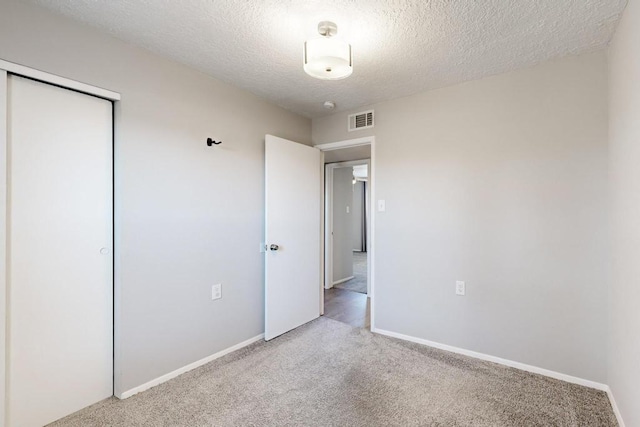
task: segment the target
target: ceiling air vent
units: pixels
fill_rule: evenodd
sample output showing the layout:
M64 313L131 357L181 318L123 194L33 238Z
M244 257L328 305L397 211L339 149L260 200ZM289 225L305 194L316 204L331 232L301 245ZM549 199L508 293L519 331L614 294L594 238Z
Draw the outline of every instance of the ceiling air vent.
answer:
M352 114L348 116L348 131L352 131L370 128L374 127L374 113L373 109L368 111L360 112L361 113Z

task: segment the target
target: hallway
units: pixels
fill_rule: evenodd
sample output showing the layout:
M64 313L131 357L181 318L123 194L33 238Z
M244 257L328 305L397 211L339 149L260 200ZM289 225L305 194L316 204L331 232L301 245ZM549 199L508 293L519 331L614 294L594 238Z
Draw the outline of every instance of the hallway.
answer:
M350 325L356 327L370 329L370 300L366 294L338 288L324 289L324 308L325 306L324 316Z

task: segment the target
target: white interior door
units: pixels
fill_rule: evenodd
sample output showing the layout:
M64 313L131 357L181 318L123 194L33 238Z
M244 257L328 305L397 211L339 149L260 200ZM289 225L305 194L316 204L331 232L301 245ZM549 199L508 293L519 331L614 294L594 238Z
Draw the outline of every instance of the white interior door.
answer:
M44 425L112 395L113 385L112 207L112 106L109 101L16 76L10 76L8 82L8 303L7 402L9 426L27 427Z
M320 293L321 289L320 262L321 210L320 201L322 193L320 150L266 134L266 157L265 161L266 179L266 226L265 313L265 339L269 340L320 316Z

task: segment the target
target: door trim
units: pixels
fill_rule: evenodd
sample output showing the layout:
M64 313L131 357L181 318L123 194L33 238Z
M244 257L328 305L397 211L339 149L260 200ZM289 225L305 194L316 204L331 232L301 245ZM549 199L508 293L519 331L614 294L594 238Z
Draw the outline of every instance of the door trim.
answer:
M7 281L8 277L7 266L7 183L7 101L7 90L8 86L7 71L0 68L0 271L6 272L0 275L0 344L2 347L0 350L0 421L6 426L6 349L7 289Z
M334 142L316 145L314 146L322 151L329 151L344 148L366 145L371 145L372 149L372 157L373 155L373 149L375 145L375 139L374 135L369 137L364 137L353 139L345 140Z
M119 93L73 80L25 66L0 59L0 70L4 70L9 73L33 79L64 88L87 94L92 95L112 101L118 101L122 98Z
M375 136L369 136L360 138L345 140L316 145L314 146L322 152L322 170L324 176L324 152L345 148L366 145L370 145L369 174L369 197L368 204L370 214L367 232L368 278L370 285L370 318L371 330L375 329L375 223L376 219L375 200L376 189L375 176L376 169ZM324 295L325 269L321 268L321 313L324 314ZM321 241L324 247L325 241L325 218L321 222ZM324 265L325 248L323 247L321 253L321 261ZM325 196L323 191L322 200L325 204ZM322 182L325 182L325 177L322 175ZM323 218L324 215L325 209L323 209Z
M111 101L115 110L115 102L121 100L121 95L115 92L14 63L0 59L0 271L6 272L0 275L0 414L1 425L6 425L7 419L6 405L7 401L6 390L6 360L7 292L7 233L8 229L7 218L7 131L7 101L8 75L13 74L89 95L99 97ZM114 298L113 302L114 312L114 367L114 394L118 385L117 376L119 361L115 356L117 355L118 341L116 333L117 322L116 275L114 270L113 279ZM112 132L112 154L115 160L115 132ZM115 162L112 162L114 183L112 195L115 201ZM112 252L114 269L117 261L115 254L120 251L114 246ZM113 205L112 217L115 222L115 203ZM115 126L115 115L112 113L112 126ZM114 237L117 223L113 222Z

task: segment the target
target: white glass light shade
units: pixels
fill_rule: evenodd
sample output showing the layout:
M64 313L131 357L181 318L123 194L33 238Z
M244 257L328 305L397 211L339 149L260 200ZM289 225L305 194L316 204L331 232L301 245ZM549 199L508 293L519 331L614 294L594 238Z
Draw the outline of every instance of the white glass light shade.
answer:
M352 62L351 46L347 43L338 39L327 37L323 37L315 39L309 40L304 44L304 69L306 73L318 79L331 80L336 80L345 78L352 74L353 69Z

